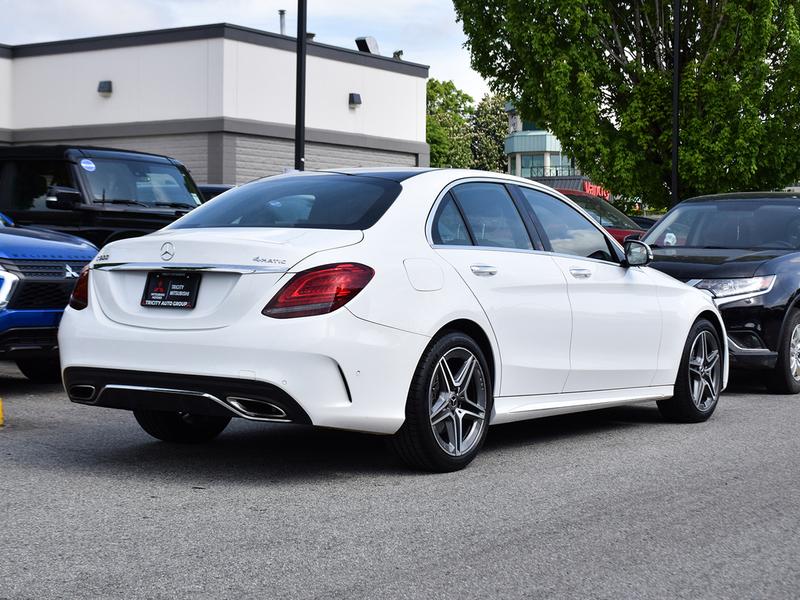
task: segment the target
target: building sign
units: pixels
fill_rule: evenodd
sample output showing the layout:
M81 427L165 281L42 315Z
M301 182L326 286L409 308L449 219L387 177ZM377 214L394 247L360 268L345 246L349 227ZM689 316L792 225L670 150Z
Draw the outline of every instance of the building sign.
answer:
M608 201L610 198L610 192L599 185L593 184L588 181L584 180L582 183L583 191L590 194L603 198Z

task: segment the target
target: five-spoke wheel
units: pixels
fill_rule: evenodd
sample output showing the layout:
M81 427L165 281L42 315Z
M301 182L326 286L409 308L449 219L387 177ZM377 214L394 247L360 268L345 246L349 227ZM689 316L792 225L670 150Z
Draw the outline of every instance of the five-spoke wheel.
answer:
M448 332L434 340L424 353L415 372L407 401L405 424L391 440L391 446L405 462L419 468L435 471L452 471L462 468L472 461L482 445L487 433L492 407L491 375L482 349L471 337L459 332Z
M684 348L684 352L675 384L673 398L657 402L659 409L663 416L671 420L686 422L699 422L708 419L714 411L718 402L723 378L723 346L718 331L711 322L702 318L696 321L690 330Z

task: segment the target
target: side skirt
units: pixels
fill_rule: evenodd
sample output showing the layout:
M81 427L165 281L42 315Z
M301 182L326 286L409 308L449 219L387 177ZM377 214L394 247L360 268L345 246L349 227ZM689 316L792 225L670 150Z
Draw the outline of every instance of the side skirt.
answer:
M600 409L614 406L667 399L674 395L674 385L609 390L526 396L495 397L492 424L498 424L576 412Z

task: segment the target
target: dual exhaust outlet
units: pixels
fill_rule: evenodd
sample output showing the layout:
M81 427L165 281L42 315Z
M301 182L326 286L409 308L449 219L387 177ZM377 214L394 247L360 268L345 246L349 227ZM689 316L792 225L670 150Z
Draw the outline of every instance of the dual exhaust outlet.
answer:
M98 394L95 385L85 384L77 384L71 386L68 391L71 400L79 403L90 404L103 404L100 399L106 394L111 394L115 392L134 392L149 395L195 396L210 400L224 407L236 416L255 421L292 422L287 413L281 406L267 400L237 396L227 396L223 399L207 393L197 391L110 384L103 387Z

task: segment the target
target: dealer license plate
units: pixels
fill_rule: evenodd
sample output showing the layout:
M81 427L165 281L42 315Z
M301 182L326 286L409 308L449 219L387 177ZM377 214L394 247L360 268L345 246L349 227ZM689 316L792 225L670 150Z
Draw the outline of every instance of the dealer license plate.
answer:
M151 272L148 274L141 305L147 307L182 309L191 309L195 308L201 277L200 273L185 273Z

